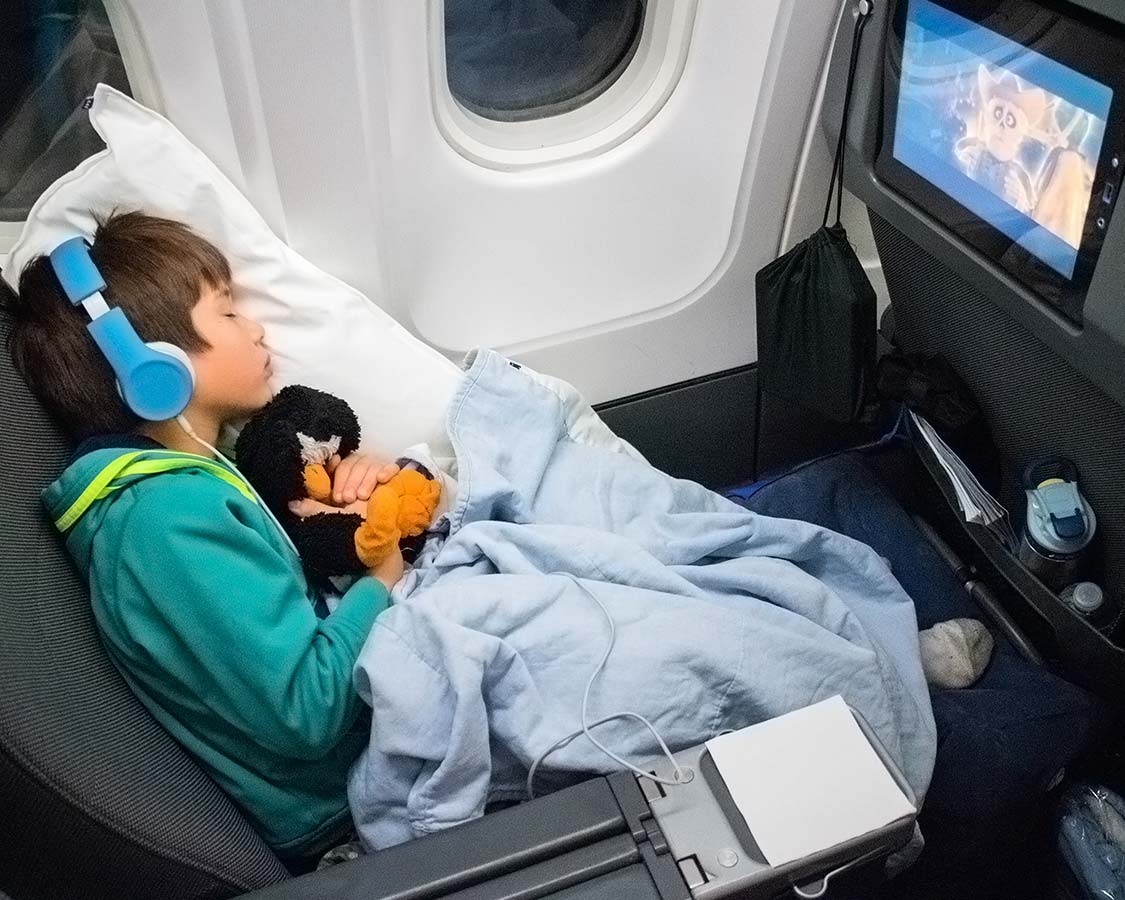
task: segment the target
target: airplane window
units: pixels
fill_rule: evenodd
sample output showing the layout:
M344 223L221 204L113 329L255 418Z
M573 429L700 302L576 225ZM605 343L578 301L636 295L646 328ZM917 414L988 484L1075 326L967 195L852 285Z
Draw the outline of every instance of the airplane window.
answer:
M100 0L3 0L0 4L0 136L0 221L23 221L37 198L54 180L88 156L103 149L103 143L90 125L82 103L100 81L130 94L128 78L104 7Z
M638 45L645 9L644 0L445 0L445 32L447 76L451 93L463 107L485 118L510 122L543 118L575 110L605 91L627 67Z

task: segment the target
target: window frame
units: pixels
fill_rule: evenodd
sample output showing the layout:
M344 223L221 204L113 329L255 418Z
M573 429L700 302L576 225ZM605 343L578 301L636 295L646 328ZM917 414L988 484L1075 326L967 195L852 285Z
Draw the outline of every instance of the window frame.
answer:
M435 120L441 135L458 154L475 163L496 170L522 170L596 156L626 141L654 118L673 93L687 62L698 0L650 0L646 1L639 39L630 61L612 83L582 105L565 113L521 121L492 120L471 111L456 100L449 86L446 69L444 0L429 0L427 11L432 106Z

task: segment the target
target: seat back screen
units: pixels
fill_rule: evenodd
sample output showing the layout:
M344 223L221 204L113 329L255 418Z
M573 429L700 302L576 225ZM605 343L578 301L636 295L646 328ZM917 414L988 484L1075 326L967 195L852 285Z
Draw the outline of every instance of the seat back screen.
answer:
M1064 277L1073 275L1113 94L1112 89L1045 56L925 0L911 0L907 22L893 156L1003 232Z
M1054 8L1023 0L976 2L952 0L899 0L892 43L898 41L888 68L887 124L880 155L881 173L939 220L1075 319L1080 319L1081 304L1106 231L1122 175L1119 85L1125 77L1125 42Z

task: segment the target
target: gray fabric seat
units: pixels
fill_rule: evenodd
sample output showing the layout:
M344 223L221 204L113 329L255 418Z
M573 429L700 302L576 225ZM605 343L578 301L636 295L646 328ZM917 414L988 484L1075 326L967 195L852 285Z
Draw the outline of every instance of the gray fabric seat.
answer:
M226 796L137 701L103 651L91 613L85 583L75 571L41 505L38 493L63 469L71 449L14 371L7 350L10 319L0 310L0 698L0 890L19 900L78 898L224 898L285 879L289 873Z

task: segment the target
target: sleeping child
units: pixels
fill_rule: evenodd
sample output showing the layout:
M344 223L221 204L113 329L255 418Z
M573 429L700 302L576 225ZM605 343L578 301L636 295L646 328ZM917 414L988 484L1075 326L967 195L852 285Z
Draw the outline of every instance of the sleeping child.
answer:
M290 862L313 858L352 829L345 790L346 771L367 743L370 713L353 689L352 670L361 646L404 569L397 548L355 580L330 615L317 612L299 559L240 476L211 457L222 424L247 417L270 401L270 360L259 324L237 313L232 303L230 269L221 251L180 223L131 212L100 220L88 253L106 285L103 295L110 306L123 311L142 340L171 342L185 352L194 370L194 388L181 417L146 422L130 410L116 387L114 373L87 331L88 314L67 300L48 258L36 257L21 272L18 295L9 301L13 324L10 348L16 366L38 398L79 444L68 467L43 496L75 562L88 579L95 622L110 657L144 705L237 803L278 855ZM392 478L398 469L353 452L328 461L333 504L343 507L367 500L377 485Z

